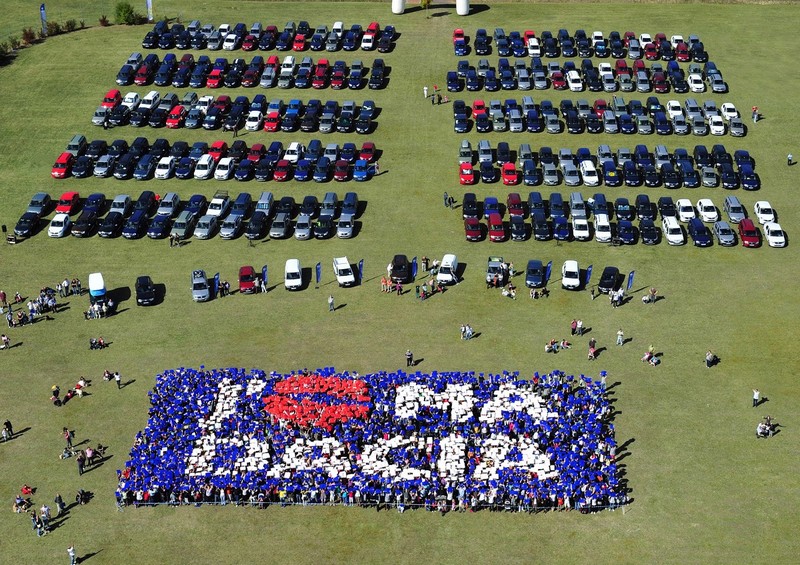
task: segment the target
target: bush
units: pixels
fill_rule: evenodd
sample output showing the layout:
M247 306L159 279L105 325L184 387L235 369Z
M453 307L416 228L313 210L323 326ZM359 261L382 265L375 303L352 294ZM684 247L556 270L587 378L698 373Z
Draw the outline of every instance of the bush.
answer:
M61 26L58 22L50 21L47 24L47 32L48 36L54 36L63 33L63 30Z
M144 17L140 14L135 12L133 7L128 1L121 1L116 4L115 9L115 17L117 24L134 25L141 23Z
M36 32L30 27L26 28L23 28L22 33L22 42L28 45L33 44L36 39Z
M99 25L102 27L106 27L110 25L109 19L106 15L102 15L99 19Z
M21 45L20 40L18 37L14 36L10 36L9 35L8 42L12 51L16 51L20 46Z
M79 22L80 26L80 29L84 29L85 27L85 20L81 19Z
M75 19L71 19L66 21L64 28L67 32L71 32L75 31L78 27L78 23Z

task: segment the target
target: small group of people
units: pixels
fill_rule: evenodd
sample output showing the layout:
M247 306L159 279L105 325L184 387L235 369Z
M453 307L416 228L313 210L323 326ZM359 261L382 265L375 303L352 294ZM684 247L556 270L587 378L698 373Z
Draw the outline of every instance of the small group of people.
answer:
M779 425L769 414L757 425L756 434L756 438L769 438L773 436L776 432L776 430Z
M50 401L54 406L59 407L65 404L75 397L82 397L85 391L84 390L88 384L82 377L74 387L68 389L67 393L62 398L60 392L60 387L54 384L51 388L51 394Z
M181 238L179 235L170 233L169 236L169 245L171 248L174 247L180 247L181 245Z
M230 294L230 283L226 280L220 282L219 287L219 295L220 297L224 297Z
M120 371L112 372L106 369L103 374L103 380L107 382L112 380L116 382L118 389L122 388L121 380L121 376L119 372Z
M470 324L461 324L460 331L461 340L467 340L471 339L474 335L474 331Z
M597 352L597 348L596 341L594 337L589 339L587 359L590 360L596 360Z
M646 295L642 296L642 304L652 304L656 303L658 291L655 287L651 287Z
M501 293L503 297L509 297L515 300L516 298L516 289L515 285L511 282L510 282L502 289Z
M432 277L427 283L423 283L420 288L420 292L419 299L424 300L438 292L443 293L445 289L442 283L437 281L434 277Z
M582 336L583 334L584 327L582 319L573 319L570 324L570 330L572 336Z
M621 288L615 291L613 290L608 293L610 302L612 307L616 308L622 305L623 303L625 291Z
M97 337L99 338L90 338L89 349L92 350L97 350L106 348L108 345L102 336Z
M712 367L719 362L719 358L712 350L708 350L705 355L705 362L707 369Z
M660 364L661 360L655 353L654 346L651 344L646 351L641 359L641 361L649 364L654 367Z
M106 300L99 300L90 305L88 310L84 312L84 316L85 320L90 320L95 319L106 318L113 314L115 305L112 299Z
M536 299L549 297L549 290L545 287L540 290L535 288L530 288L530 299Z
M572 344L564 338L559 341L554 338L546 343L545 348L545 353L550 353L548 352L557 353L561 349L570 349Z
M60 297L65 298L71 295L82 295L82 284L79 278L70 279L66 276L64 280L56 285L56 289Z
M1 431L3 442L8 441L13 438L14 435L12 423L8 419L4 421L3 426Z

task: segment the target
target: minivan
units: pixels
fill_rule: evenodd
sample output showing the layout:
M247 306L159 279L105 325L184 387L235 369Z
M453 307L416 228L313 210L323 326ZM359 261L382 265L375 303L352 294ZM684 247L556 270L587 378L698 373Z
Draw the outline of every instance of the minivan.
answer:
M737 196L727 196L724 201L723 208L724 211L727 215L730 221L734 223L739 223L746 218L746 213L744 208L739 200Z
M478 159L480 163L489 162L487 163L492 163L493 161L492 151L490 143L486 140L480 140L478 146Z
M357 193L353 192L347 192L344 197L342 204L342 215L347 214L351 215L355 218L358 213L359 203Z
M445 254L441 262L436 277L437 282L444 284L453 284L458 282L458 263L456 255L452 254Z
M169 192L160 199L157 211L157 215L164 215L172 217L177 214L180 203L180 198L176 192Z
M336 192L327 192L324 196L321 206L320 215L327 215L332 218L336 216L337 211L338 199Z
M85 153L87 146L87 140L85 136L81 134L75 134L68 144L66 148L66 152L70 153L76 157L83 155Z
M142 109L154 110L159 104L161 100L160 93L154 90L147 93L147 94L142 100L139 106L140 111Z
M651 86L649 78L646 72L642 71L638 71L636 74L635 79L637 91L642 92L651 92Z
M582 195L580 192L571 192L569 202L570 213L573 218L587 218L587 214L586 205Z
M268 216L270 215L273 207L274 201L274 195L270 192L266 191L261 193L256 204L256 211L262 211Z
M284 277L284 282L286 290L299 290L302 286L302 271L300 263L298 259L288 259L285 264Z

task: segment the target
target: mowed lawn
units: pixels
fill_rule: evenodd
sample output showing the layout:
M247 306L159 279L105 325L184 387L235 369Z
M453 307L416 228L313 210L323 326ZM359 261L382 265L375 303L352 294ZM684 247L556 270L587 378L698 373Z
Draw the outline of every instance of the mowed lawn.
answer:
M120 128L106 132L90 124L90 117L130 52L138 51L147 27L94 27L21 50L14 63L0 69L0 222L12 229L34 191L45 190L55 197L65 190L135 195L146 189L211 195L219 189L295 196L355 190L366 204L357 238L347 241L196 241L174 250L163 240L48 239L44 232L18 245L0 247L0 289L28 296L62 279L103 271L109 289L123 297L119 314L108 320L84 322L87 297L72 298L61 314L8 334L18 346L0 353L0 419L9 418L22 435L0 448L0 499L6 502L0 561L11 563L65 562L69 543L93 563L446 563L615 562L638 563L789 563L798 560L797 428L796 281L800 229L795 202L800 166L786 167L786 153L800 154L794 95L800 86L792 57L798 6L663 4L498 4L464 19L450 6L392 16L389 3L163 2L157 2L156 14L220 23L297 21L394 24L400 34L394 52L382 56L392 71L382 91L266 91L267 97L374 100L381 109L372 139L381 151L381 175L367 183L299 184L94 179L55 181L48 176L53 161L75 132L94 139L232 140L222 132ZM282 371L327 366L363 372L401 368L408 347L422 360L418 370L520 371L523 376L556 368L593 377L607 369L617 410L617 442L629 444L623 462L633 501L627 509L587 516L576 513L450 515L380 512L348 508L168 508L115 510L116 469L123 467L135 434L147 424L148 395L158 371L177 366L232 366ZM746 138L721 138L470 133L467 139L559 148L666 144L669 149L721 142L730 150L747 149L756 160L762 190L600 188L608 197L710 197L719 208L727 194L737 194L751 212L755 200L770 200L789 239L788 248L611 247L595 243L466 243L459 211L442 207L444 190L461 200L451 106L433 107L422 98L422 86L443 85L446 71L455 68L451 36L454 27L495 29L575 29L699 35L730 86L730 94L695 97L736 104L750 129ZM379 278L393 255L440 257L452 251L465 266L463 282L423 303L415 300L412 286L403 297L379 293ZM553 261L550 298L532 302L523 291L514 302L484 287L483 274L488 255L502 255L521 271L529 258ZM593 284L606 264L636 272L632 302L612 311L606 299L560 289L560 266L568 258L594 267ZM190 272L199 267L234 284L239 266L268 264L270 293L193 304L189 292ZM37 540L28 518L9 509L23 482L36 487L36 507L60 492L69 504L79 487L95 494L88 506L74 507L52 534ZM74 460L60 461L62 426L77 430L76 441L109 444L110 460L79 478ZM280 284L285 259L295 257L307 268L322 262L323 284L290 294ZM332 279L331 258L365 259L364 285L340 290ZM151 308L137 307L131 290L136 276L145 273L167 288L164 302ZM72 386L81 375L93 380L89 396L55 409L48 401L51 385ZM578 316L591 330L568 351L545 356L544 342L569 336L569 321ZM359 135L259 134L242 135L248 144L273 140L364 141ZM100 13L113 14L113 3L103 1L95 14L75 3L57 8L94 26ZM757 442L754 427L768 413L783 425L778 436ZM28 23L20 1L6 7L12 31ZM547 91L531 92L536 101L599 97ZM521 98L522 92L459 94L463 100ZM122 390L100 379L106 367L133 382ZM664 356L656 369L639 362L650 343ZM467 344L458 339L459 324L469 322L481 336ZM328 58L370 63L377 53L339 53ZM509 188L478 184L473 192L505 198ZM103 352L88 351L88 339L100 335L113 344ZM605 349L594 363L585 359L589 336ZM639 298L653 285L665 299L646 307ZM723 360L707 371L702 356L711 347ZM759 388L769 402L751 409L752 388ZM765 119L753 127L750 106L758 104ZM631 341L621 348L613 345L620 326ZM260 88L208 92L254 95ZM340 308L330 315L326 301L331 292Z

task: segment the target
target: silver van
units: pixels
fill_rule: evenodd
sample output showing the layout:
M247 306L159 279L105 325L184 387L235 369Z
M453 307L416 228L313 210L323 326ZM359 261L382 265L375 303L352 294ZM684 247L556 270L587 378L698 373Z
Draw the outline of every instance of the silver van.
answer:
M478 146L478 159L480 163L488 162L491 163L494 161L492 154L491 144L486 140L480 140Z
M524 91L531 90L533 87L532 79L527 69L520 69L517 74L517 85L518 89Z
M665 145L661 144L655 146L654 155L656 169L661 170L662 165L671 163L671 156Z
M274 203L274 195L270 192L266 191L261 193L256 204L255 210L264 212L268 216L271 214Z
M739 200L737 196L728 196L724 199L723 209L732 223L739 223L746 218L746 213L744 208Z
M177 214L180 204L180 198L176 192L169 192L160 199L157 211L157 215L164 215L173 217Z
M573 218L580 218L584 219L587 218L587 213L586 204L581 193L579 192L573 192L570 194L569 205L570 213Z
M627 105L624 100L623 96L614 96L612 100L612 107L614 114L618 117L622 115L627 113Z
M513 133L519 133L524 131L525 129L521 113L518 108L512 108L509 113L509 131Z
M496 132L503 132L507 130L508 126L505 117L501 111L493 111L491 116L493 129Z
M638 71L635 78L637 91L640 92L651 92L651 85L650 80L646 72L642 71Z
M70 153L76 157L82 155L86 150L88 144L85 136L81 134L75 134L68 144L67 143L66 152Z
M615 134L619 131L617 119L614 112L611 110L605 110L602 117L603 125L605 133L610 134Z
M324 196L321 206L320 211L320 215L326 215L332 217L330 218L336 217L338 204L338 198L336 192L327 192Z

